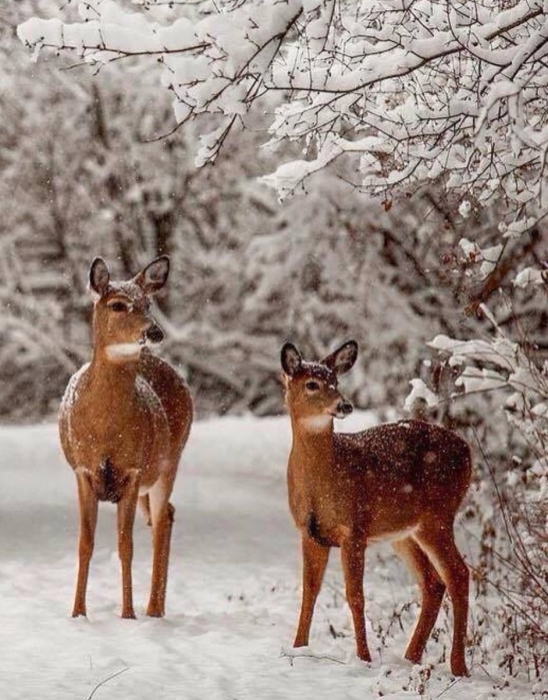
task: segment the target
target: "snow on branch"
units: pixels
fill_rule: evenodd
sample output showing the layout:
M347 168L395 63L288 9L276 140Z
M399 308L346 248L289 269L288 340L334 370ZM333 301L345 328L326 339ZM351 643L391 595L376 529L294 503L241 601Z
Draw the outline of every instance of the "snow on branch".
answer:
M360 158L356 185L375 193L408 192L426 181L443 179L447 188L466 193L484 204L503 194L518 212L528 205L548 207L545 169L548 146L548 97L546 90L548 67L548 21L543 0L521 0L502 12L498 0L475 1L419 0L412 2L377 0L280 0L268 3L258 0L169 6L181 16L167 24L150 19L151 3L144 3L145 11L129 13L113 0L88 0L80 3L81 23L32 19L18 27L21 40L37 51L46 47L75 51L93 64L142 55L161 63L163 85L173 93L175 117L179 125L207 112L222 115L222 126L205 135L205 144L198 156L199 165L214 160L232 127L244 123L252 106L264 109L263 97L271 92L279 102L270 129L272 146L284 140L299 140L305 147L305 158L285 164L267 180L285 197L318 170L329 166L338 156Z
M506 335L488 309L482 304L482 310L494 326L495 334L493 338L464 340L453 339L440 334L429 343L432 348L448 358L449 365L460 368L460 374L454 385L463 391L462 396L472 394L503 390L502 406L509 422L518 427L523 434L527 436L531 447L539 455L545 455L548 442L548 426L546 419L548 412L548 364L539 359L536 347L522 338L514 341Z

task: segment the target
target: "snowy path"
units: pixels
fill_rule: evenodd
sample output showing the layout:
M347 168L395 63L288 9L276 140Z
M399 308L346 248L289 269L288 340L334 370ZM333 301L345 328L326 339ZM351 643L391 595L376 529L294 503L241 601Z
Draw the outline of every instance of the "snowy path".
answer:
M475 664L471 678L453 681L445 665L436 663L447 641L444 631L428 648L427 660L436 664L430 679L422 689L420 667L413 668L401 659L416 607L402 615L405 633L393 618L385 648L370 628L370 645L375 661L369 666L356 660L349 613L342 601L338 558L334 552L316 612L309 657L288 658L281 649L289 651L299 611L300 545L286 506L285 467L289 443L288 419L225 418L195 424L184 458L173 501L177 509L165 620L154 620L144 617L150 573L150 533L139 517L135 530L134 584L137 621L126 621L117 617L121 596L115 534L115 507L104 504L100 510L97 543L91 571L88 598L88 620L70 618L76 564L77 510L74 478L60 454L55 426L0 428L1 486L0 495L0 698L4 700L65 700L108 699L262 700L299 699L439 698L459 700L531 698L530 688L513 683L503 691L493 687L503 679L491 679ZM365 582L369 617L386 632L394 607L416 599L415 588L389 549L379 548L369 556ZM363 425L366 415L353 418Z

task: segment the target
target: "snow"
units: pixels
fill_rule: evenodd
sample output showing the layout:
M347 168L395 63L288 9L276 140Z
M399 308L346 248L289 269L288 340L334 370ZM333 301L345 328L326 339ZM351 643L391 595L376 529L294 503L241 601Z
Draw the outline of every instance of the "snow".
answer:
M415 378L410 381L412 388L405 401L404 408L407 411L411 411L416 400L424 400L428 406L433 407L437 406L439 402L437 395L432 392L426 385L423 380L419 378Z
M118 560L115 551L115 507L102 503L88 595L88 620L70 618L76 563L77 519L76 489L73 475L61 456L56 425L0 428L3 483L0 493L1 546L0 551L0 643L2 650L0 697L15 700L39 697L43 700L125 699L175 698L215 700L337 698L366 700L382 696L394 700L443 697L448 700L531 698L531 687L500 677L493 668L485 669L471 650L472 678L455 680L439 660L448 641L442 628L438 642L430 641L424 666L412 667L402 657L417 606L402 615L405 633L394 623L384 647L370 625L371 665L356 660L349 611L343 603L341 575L337 556L333 556L316 610L310 648L294 652L291 648L300 602L300 543L286 506L285 467L290 441L289 419L285 416L271 419L223 418L194 424L173 497L176 512L166 619L148 619L144 614L150 571L150 533L139 518L135 527L134 587L138 620L123 620L118 617L121 597ZM368 615L375 629L388 628L394 609L416 599L415 587L387 548L375 547L368 556L365 581ZM361 428L373 422L372 414L356 413L340 424L346 429ZM328 626L344 636L333 639Z
M514 285L518 287L524 288L530 285L537 285L544 284L544 280L542 275L542 271L540 270L528 267L521 270L516 276L514 280Z

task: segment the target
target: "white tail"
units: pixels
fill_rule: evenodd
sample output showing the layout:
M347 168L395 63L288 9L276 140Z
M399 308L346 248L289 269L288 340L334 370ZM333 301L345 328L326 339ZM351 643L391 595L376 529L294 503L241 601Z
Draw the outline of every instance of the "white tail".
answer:
M286 402L292 422L293 440L288 467L289 504L293 517L302 534L303 566L303 599L295 646L307 646L315 601L320 589L331 547L340 547L348 602L353 616L358 657L370 661L365 629L363 583L365 549L369 543L388 538L416 576L422 592L421 612L405 657L418 664L437 617L446 588L452 601L454 625L450 666L455 675L466 675L465 650L468 604L469 572L455 544L453 530L455 515L471 480L471 460L469 447L460 437L445 428L421 421L406 421L378 426L356 434L335 434L333 428L333 417L341 418L352 411L352 405L341 396L337 386L337 376L351 368L357 358L357 344L351 340L320 362L305 362L294 345L286 343L281 352Z
M172 491L181 453L189 434L193 414L191 397L184 381L168 364L152 354L147 346L161 341L164 335L150 314L150 296L164 286L169 272L169 257L160 256L129 281L112 283L106 263L97 257L91 265L89 283L95 300L93 316L93 359L71 378L61 404L59 424L63 451L77 478L80 513L79 564L73 616L86 615L86 593L90 561L93 551L99 501L110 501L118 505L118 542L122 571L123 600L122 618L135 618L132 587L133 525L138 500L152 529L153 539L153 571L147 614L154 617L164 616L169 552L174 509L169 500Z

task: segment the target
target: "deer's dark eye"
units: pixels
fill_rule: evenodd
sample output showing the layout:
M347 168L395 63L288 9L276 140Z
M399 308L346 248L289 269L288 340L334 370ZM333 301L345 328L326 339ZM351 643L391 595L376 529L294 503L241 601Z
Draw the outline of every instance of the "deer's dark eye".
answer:
M117 312L124 312L128 311L128 307L127 304L121 301L116 301L109 305L109 306L112 311Z
M305 383L305 387L307 390L312 392L317 391L320 389L320 385L317 381L311 380L310 380Z

